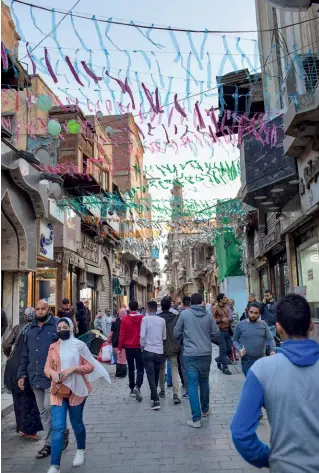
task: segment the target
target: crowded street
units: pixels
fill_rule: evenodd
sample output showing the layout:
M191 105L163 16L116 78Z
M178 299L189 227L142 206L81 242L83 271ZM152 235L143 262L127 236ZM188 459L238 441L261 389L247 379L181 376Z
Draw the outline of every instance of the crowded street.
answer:
M97 473L103 473L107 470L117 473L164 473L175 472L182 473L189 472L208 473L212 472L227 473L245 473L259 471L241 459L232 442L229 426L237 405L240 391L244 379L239 364L231 367L232 377L224 377L214 364L210 375L211 397L211 415L201 430L191 430L186 424L189 414L189 404L187 399L177 406L172 405L172 389L168 389L168 394L159 413L150 411L149 390L145 383L142 388L143 402L137 404L135 400L130 398L126 380L121 380L114 377L114 367L110 368L112 384L107 386L101 382L96 383L93 393L88 399L84 416L87 429L87 453L85 465L78 468L79 473L86 473L91 470ZM16 436L13 412L3 420L2 435L2 473L12 472L41 473L47 469L49 463L47 459L41 460L34 459L38 448L38 442L26 441ZM74 438L72 434L69 446L62 456L63 471L70 471L76 448ZM258 434L265 442L269 439L268 423L265 418L260 424ZM217 356L218 350L214 348L213 355Z

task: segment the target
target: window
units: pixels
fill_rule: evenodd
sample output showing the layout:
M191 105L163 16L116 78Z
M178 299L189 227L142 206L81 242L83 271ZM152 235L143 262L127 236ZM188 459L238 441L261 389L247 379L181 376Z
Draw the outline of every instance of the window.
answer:
M304 70L306 74L305 82L306 86L306 90L308 94L312 94L316 88L318 84L319 80L319 59L312 55L308 55L303 59L302 63Z

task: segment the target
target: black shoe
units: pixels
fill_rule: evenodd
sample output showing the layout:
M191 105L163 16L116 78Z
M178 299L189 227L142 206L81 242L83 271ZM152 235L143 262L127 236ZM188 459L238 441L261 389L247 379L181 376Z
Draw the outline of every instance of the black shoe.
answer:
M223 374L229 375L233 375L232 374L229 370L228 368L225 368L222 370Z
M132 391L131 389L130 393L130 397L131 397L135 398L136 396L133 389Z
M137 401L141 402L143 398L139 388L137 386L133 391L135 395Z
M218 369L222 371L222 366L221 362L217 362L217 365Z
M68 447L69 441L69 429L66 429L64 433L64 441L63 450L64 450Z
M153 403L151 407L152 410L159 410L160 408L160 402L158 401L153 401Z
M161 390L159 394L160 399L161 398L165 398L165 391L163 390Z
M189 395L187 390L182 396L183 399L189 399Z
M181 402L180 398L175 394L173 397L174 404L180 404Z

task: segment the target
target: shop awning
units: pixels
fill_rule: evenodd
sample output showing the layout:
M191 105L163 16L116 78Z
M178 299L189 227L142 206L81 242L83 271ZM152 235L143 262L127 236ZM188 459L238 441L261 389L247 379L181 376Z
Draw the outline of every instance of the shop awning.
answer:
M87 264L86 266L86 270L87 272L102 276L103 274L103 272L101 268L93 266Z

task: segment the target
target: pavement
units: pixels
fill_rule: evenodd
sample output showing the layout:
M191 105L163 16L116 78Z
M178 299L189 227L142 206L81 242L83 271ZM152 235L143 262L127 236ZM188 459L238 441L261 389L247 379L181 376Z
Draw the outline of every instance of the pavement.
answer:
M76 449L73 433L70 438L70 443L62 458L61 473L104 473L108 470L112 473L193 473L247 473L261 471L267 473L268 469L261 470L250 466L237 454L232 442L229 426L237 404L244 379L239 364L230 367L233 376L222 375L213 362L211 373L211 415L201 429L192 429L186 425L186 421L191 418L188 400L183 400L181 405L173 405L173 397L172 388L167 389L165 400L161 400L161 411L150 411L150 394L146 377L142 388L143 400L140 404L129 396L128 380L114 378L114 367L108 367L113 385L108 385L103 381L97 381L85 407L85 421L87 429L87 452L85 464L77 468L72 468L72 462ZM49 467L49 459L36 460L35 455L43 443L23 440L15 432L14 414L10 413L2 421L2 473L12 472L45 473ZM269 439L268 420L264 419L260 423L258 434L267 443ZM214 347L213 358L218 354Z

